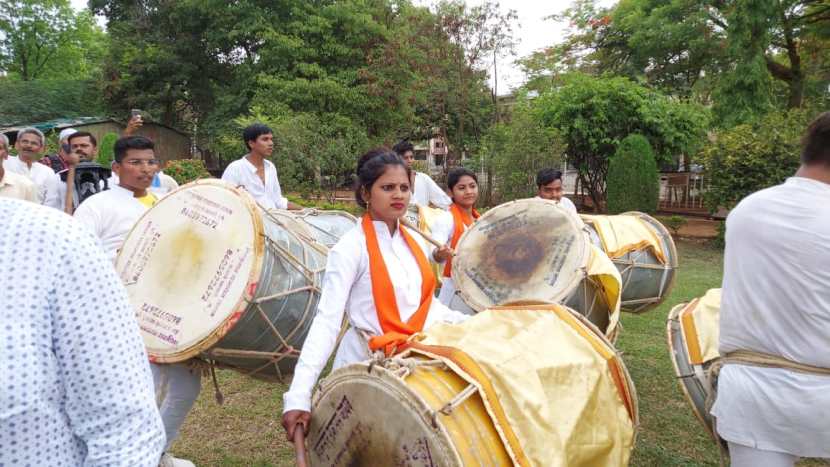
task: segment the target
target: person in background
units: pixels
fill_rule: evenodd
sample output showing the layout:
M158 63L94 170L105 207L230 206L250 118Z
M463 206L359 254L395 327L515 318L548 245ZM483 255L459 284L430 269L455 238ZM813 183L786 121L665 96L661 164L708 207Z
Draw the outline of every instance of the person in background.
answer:
M17 200L0 198L0 293L0 424L0 466L121 466L154 467L159 464L165 440L164 428L156 407L148 359L127 294L110 262L90 233L74 220L52 209ZM45 287L39 278L58 278Z
M63 211L66 203L67 183L62 177L66 178L70 168L76 166L81 162L94 162L98 154L97 140L91 133L74 131L67 138L70 149L68 154L63 160L67 168L64 170L54 174L49 180L46 186L46 196L44 205ZM76 189L73 194L73 211L77 208L80 203L80 195ZM97 189L100 190L104 187L102 182Z
M222 176L222 180L228 182L234 186L244 188L264 209L284 209L299 210L303 207L289 201L282 194L276 167L268 158L272 154L274 146L272 129L263 124L257 123L246 127L243 131L242 137L248 151L246 155L228 165Z
M414 147L411 142L403 140L396 144L393 149L403 160L407 167L411 172L411 177L412 193L410 199L410 203L426 207L433 206L444 210L448 209L452 202L450 198L429 175L412 169L412 165L415 159L414 152Z
M33 182L26 177L12 172L6 171L3 167L3 162L7 159L9 143L8 139L4 134L0 133L0 198L13 198L37 203L37 189Z
M799 457L830 458L830 112L824 112L810 124L803 138L800 169L782 184L749 195L730 211L726 221L724 268L720 314L719 351L725 362L717 379L717 395L710 413L716 418L716 431L728 444L732 467L792 467ZM764 364L750 361L763 356Z
M284 394L283 426L290 441L298 428L307 433L310 416L312 390L336 346L344 312L351 326L341 341L334 360L334 368L368 359L372 351L385 352L388 356L411 335L439 322L460 322L468 318L464 314L451 310L434 299L435 278L427 258L427 249L421 238L398 222L406 211L411 193L409 171L397 155L385 149L375 149L363 155L357 165L357 184L355 192L357 203L366 210L359 225L346 233L330 251L317 312L303 346L289 391Z
M46 196L46 186L55 173L45 165L36 163L41 158L45 145L45 139L43 134L40 130L31 127L19 130L15 143L15 148L17 152L18 156L10 156L3 162L4 170L26 176L34 183L37 189L38 203L44 203Z
M51 168L56 173L58 173L69 168L67 162L67 158L71 152L71 148L67 139L72 135L78 131L69 127L59 132L59 147L56 154L50 154L40 159L39 162Z
M119 183L108 190L93 195L80 205L74 216L79 222L87 226L100 240L109 259L114 261L129 232L141 216L159 200L149 189L160 162L155 157L153 141L141 136L121 137L115 144L113 169L119 176ZM163 394L160 410L166 433L167 443L160 467L193 467L193 462L176 458L167 452L176 438L180 428L198 396L201 388L201 376L198 370L190 368L186 362L175 364L150 364L157 394Z
M576 214L577 210L573 202L564 195L562 172L551 168L546 168L539 171L536 177L537 191L537 197L540 198L557 202L562 207Z
M433 237L448 246L434 249L432 254L435 261L442 264L442 284L438 299L445 305L449 305L456 291L452 277L452 256L462 234L480 216L475 208L478 198L478 181L475 173L463 167L451 169L448 174L447 183L453 202L450 206L449 212L442 216L433 228Z
M164 173L160 163L159 169L154 178L149 190L156 195L163 196L179 187L178 182L172 177ZM122 135L125 136L133 136L143 125L144 121L140 110L134 110ZM118 176L114 171L108 182L112 185L118 185Z

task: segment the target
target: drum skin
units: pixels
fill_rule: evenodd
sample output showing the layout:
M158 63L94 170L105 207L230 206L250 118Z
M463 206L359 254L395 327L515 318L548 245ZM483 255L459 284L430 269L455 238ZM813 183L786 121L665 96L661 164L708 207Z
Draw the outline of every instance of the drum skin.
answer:
M327 210L320 210L311 208L292 212L295 216L307 224L312 235L318 242L330 248L334 246L344 234L356 226L358 222L356 217L345 211Z

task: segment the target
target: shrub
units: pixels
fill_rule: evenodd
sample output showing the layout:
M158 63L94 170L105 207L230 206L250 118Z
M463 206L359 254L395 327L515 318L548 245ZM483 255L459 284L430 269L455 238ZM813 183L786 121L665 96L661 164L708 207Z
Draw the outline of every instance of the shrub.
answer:
M99 149L97 160L98 163L109 169L114 158L114 145L118 138L118 134L111 132L107 132L102 138L98 145Z
M680 229L688 223L688 221L685 217L678 215L671 215L673 216L659 217L658 220L671 231L674 236L678 235Z
M659 175L657 165L652 147L644 136L637 134L631 134L621 141L614 156L610 159L607 179L607 208L610 213L619 213L629 211L638 211L652 213L657 209L659 190Z
M211 177L202 160L194 159L180 159L169 161L164 169L165 173L173 178L181 185L200 179Z

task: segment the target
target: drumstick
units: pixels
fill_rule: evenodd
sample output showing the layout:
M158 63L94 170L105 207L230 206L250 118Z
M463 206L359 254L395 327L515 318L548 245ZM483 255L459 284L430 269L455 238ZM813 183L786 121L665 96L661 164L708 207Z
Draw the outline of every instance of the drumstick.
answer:
M400 222L408 228L415 231L419 234L430 243L439 248L443 248L445 245L441 243L437 240L432 237L428 234L422 231L412 224L406 217L400 218Z
M68 169L66 181L66 192L64 208L66 214L72 215L74 210L73 207L73 202L75 174L76 170L74 165L70 165Z
M293 441L296 454L297 467L307 467L308 465L306 457L306 453L304 439L304 424L298 423L295 427Z

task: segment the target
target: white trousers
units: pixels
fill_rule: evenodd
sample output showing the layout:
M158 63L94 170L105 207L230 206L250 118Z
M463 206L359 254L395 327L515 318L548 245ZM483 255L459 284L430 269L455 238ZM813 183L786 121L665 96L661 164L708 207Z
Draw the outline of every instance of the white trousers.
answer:
M151 367L154 381L156 400L165 428L167 440L165 451L169 449L178 435L179 430L190 410L198 397L201 387L201 375L199 371L190 369L184 364L159 364L151 363Z
M731 442L728 442L729 452L732 467L793 467L795 463L799 458L791 454L772 451L767 451Z

